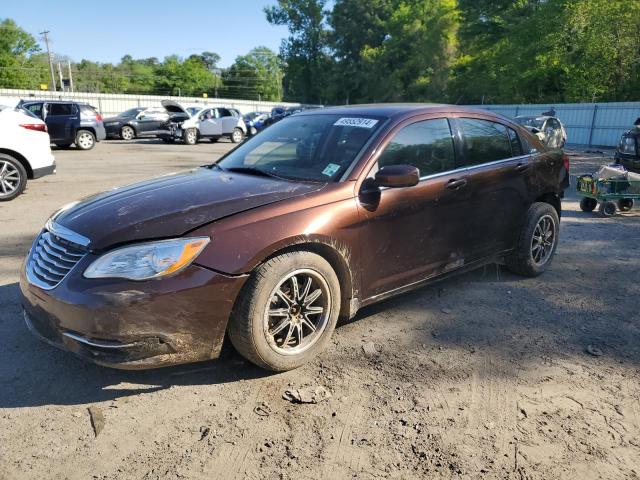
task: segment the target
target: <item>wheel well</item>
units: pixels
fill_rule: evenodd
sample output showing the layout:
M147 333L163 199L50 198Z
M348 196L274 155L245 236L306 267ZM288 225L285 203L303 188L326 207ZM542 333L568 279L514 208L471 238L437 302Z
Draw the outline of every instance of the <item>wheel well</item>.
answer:
M10 156L22 164L25 169L27 173L27 179L33 179L33 171L29 163L24 156L14 151L6 149L0 148L0 153L5 154Z
M75 135L77 136L79 132L80 132L85 130L90 132L95 136L96 136L96 132L94 128L92 127L80 127L76 129Z
M133 125L127 124L123 125L120 129L120 133L121 132L123 128L128 127L132 128L135 134L136 132L137 134L137 130Z
M540 202L547 203L553 206L557 212L559 219L561 216L561 201L558 195L554 193L545 193L537 198L535 202Z
M332 247L322 243L311 243L295 244L279 250L266 257L261 263L265 262L272 258L285 253L297 251L307 251L318 254L325 259L329 263L336 273L340 285L341 295L341 299L340 318L349 318L350 314L350 304L353 294L353 280L351 270L344 256Z

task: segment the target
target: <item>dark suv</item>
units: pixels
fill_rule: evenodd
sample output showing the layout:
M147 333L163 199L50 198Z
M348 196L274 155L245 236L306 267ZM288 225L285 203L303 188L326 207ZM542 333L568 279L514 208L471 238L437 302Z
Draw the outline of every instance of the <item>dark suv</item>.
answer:
M628 171L640 173L640 118L634 123L634 127L623 134L619 143L615 156L616 163L623 165Z
M325 349L339 317L352 318L359 308L441 278L494 262L504 262L511 271L524 276L538 276L550 265L558 243L562 195L568 184L568 161L561 151L548 149L534 136L512 121L488 112L444 105L382 105L333 108L299 113L286 118L236 147L215 164L99 194L54 213L37 237L22 268L20 285L27 326L45 340L100 364L122 368L146 368L218 357L226 334L240 354L265 369L286 370L300 366Z
M17 106L28 111L45 121L49 134L51 142L62 148L69 147L72 143L82 150L89 150L93 148L96 142L106 139L106 134L102 117L95 108L88 104L68 101L55 101L51 100L41 101L23 100Z

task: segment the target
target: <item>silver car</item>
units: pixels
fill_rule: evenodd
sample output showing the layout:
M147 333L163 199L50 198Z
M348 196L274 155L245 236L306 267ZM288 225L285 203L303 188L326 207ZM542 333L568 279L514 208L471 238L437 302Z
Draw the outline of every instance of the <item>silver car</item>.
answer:
M521 116L515 117L515 121L527 129L541 140L541 142L550 148L555 148L559 149L563 148L567 140L567 133L565 127L557 117L541 115L543 116Z
M183 140L185 144L193 145L200 139L208 139L214 142L223 137L230 138L233 143L240 143L244 138L247 131L246 125L237 110L223 107L190 107L186 108L174 101L164 100L161 105L172 114L182 112L190 117L177 124L172 133L175 138Z

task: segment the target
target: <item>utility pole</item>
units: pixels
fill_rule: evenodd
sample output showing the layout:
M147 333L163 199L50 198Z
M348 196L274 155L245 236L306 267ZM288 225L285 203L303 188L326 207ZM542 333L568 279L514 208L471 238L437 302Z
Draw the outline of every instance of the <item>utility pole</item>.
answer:
M71 65L70 60L68 60L68 69L69 81L70 91L73 92L74 92L73 80L72 76Z
M48 34L51 32L47 30L39 33L44 36L44 38L47 50L48 57L50 69L51 79L53 90L53 91L57 91L54 70L52 56L50 51Z
M64 91L64 86L63 77L62 73L61 64L58 62L57 66L59 78L59 83L61 91Z

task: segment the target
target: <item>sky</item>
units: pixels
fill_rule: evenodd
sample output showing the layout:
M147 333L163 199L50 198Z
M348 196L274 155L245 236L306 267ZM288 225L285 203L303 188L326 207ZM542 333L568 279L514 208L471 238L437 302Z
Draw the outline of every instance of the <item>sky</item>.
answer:
M156 0L109 0L97 2L85 2L66 0L3 1L0 18L10 18L40 41L44 51L44 44L39 33L46 29L50 31L51 47L55 54L69 56L74 61L85 59L101 62L117 63L126 53L136 58L156 57L162 59L169 54L177 54L184 57L205 51L217 52L221 57L220 67L229 67L238 55L243 55L256 46L266 46L277 52L282 39L287 36L286 27L272 26L267 21L262 8L277 2L265 0Z

